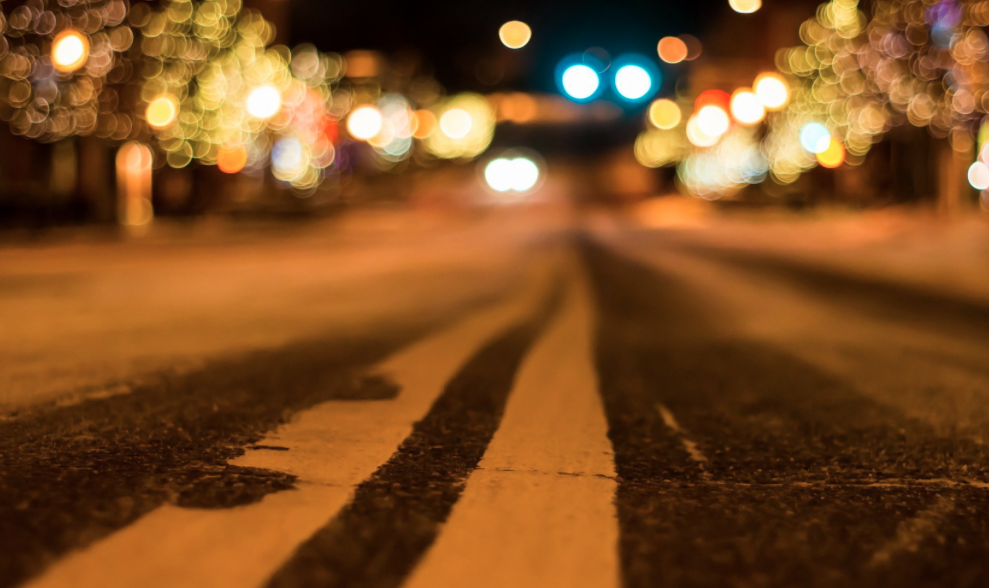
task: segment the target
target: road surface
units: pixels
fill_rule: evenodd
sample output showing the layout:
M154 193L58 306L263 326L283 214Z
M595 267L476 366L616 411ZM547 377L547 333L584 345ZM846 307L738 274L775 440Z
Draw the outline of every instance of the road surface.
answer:
M0 250L3 340L0 344L0 587L354 587L565 586L569 587L986 586L989 580L989 309L976 288L937 288L944 281L862 272L865 253L824 266L800 251L799 234L767 247L742 247L712 225L684 232L605 216L543 212L494 211L463 220L399 213L308 225L174 234L124 242L72 239Z

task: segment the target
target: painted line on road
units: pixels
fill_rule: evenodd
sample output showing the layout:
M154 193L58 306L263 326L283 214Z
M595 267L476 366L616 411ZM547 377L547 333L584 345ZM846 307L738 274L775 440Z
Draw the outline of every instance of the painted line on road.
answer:
M445 384L477 350L498 333L535 312L549 288L546 264L538 263L529 289L509 301L479 312L445 330L411 345L383 363L375 372L385 374L402 389L396 399L371 402L349 401L326 402L295 414L291 421L255 444L290 448L286 451L250 451L231 465L264 468L297 476L296 490L267 495L261 502L225 510L193 510L163 505L124 529L82 551L68 555L29 586L33 588L127 588L206 587L213 588L259 586L293 554L294 550L339 511L353 495L353 488L386 462L443 390Z
M472 357L447 384L424 418L416 423L412 431L393 456L355 489L352 500L334 517L304 542L266 584L270 588L302 588L312 586L327 588L398 588L433 543L462 492L467 478L477 466L500 423L506 403L521 362L557 307L561 292L557 283L535 314L500 334Z
M869 567L879 567L891 563L895 557L901 554L916 552L925 539L936 534L943 520L955 510L955 502L950 497L941 496L931 507L920 512L915 516L900 523L895 537L880 549L875 552L869 563Z
M560 586L606 588L620 585L617 516L613 500L617 486L612 451L592 357L592 309L586 285L579 279L575 280L563 309L526 359L510 396L502 424L492 440L478 470L471 474L464 492L437 541L404 588L483 588Z
M708 462L707 458L696 443L687 436L685 432L679 425L671 411L661 403L656 403L656 408L660 415L665 425L676 434L682 445L690 457L704 473L704 475L708 475L706 467Z

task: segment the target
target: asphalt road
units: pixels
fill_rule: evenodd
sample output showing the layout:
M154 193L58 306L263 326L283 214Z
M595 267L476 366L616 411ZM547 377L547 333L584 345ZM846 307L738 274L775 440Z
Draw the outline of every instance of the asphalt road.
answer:
M484 586L768 587L785 586L987 586L989 575L989 305L951 292L703 241L672 232L546 215L499 215L414 228L406 218L371 236L357 228L319 227L300 234L215 240L181 248L146 243L124 254L119 243L67 244L18 252L0 284L9 326L23 339L2 344L17 364L4 363L0 376L7 384L0 424L0 587L120 586L409 587ZM80 298L93 314L84 322L78 316Z

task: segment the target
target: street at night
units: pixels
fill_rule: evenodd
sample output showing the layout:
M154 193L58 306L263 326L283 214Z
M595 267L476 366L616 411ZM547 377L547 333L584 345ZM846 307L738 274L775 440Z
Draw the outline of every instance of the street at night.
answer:
M698 1L695 10L664 2L454 4L326 3L302 0L6 0L0 11L0 588L394 588L527 587L622 588L973 588L989 586L989 37L989 2L956 0Z

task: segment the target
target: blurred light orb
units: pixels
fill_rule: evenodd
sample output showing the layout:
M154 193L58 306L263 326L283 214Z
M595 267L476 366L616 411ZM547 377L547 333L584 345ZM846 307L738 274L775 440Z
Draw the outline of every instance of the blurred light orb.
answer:
M681 39L677 37L665 37L659 41L657 48L659 57L665 62L671 64L675 64L680 63L687 59L688 53L688 48L686 43Z
M989 189L989 166L979 160L971 165L968 171L968 180L971 186L978 190L985 190Z
M789 86L783 77L775 73L764 73L757 77L754 84L754 91L759 98L766 109L770 111L774 111L782 109L788 103L790 96L790 91Z
M709 105L700 109L696 116L696 123L699 130L705 135L712 137L719 137L723 135L728 131L731 121L726 111L719 106Z
M741 124L750 126L758 124L764 120L766 113L765 107L760 99L753 91L746 89L740 89L732 96L730 107L732 116Z
M652 88L653 83L650 75L642 66L630 64L622 67L618 69L615 75L615 88L620 95L629 100L637 100L647 95Z
M820 154L827 150L831 144L831 135L827 128L822 123L812 122L804 125L799 134L799 140L802 147L807 151L813 154Z
M223 172L229 174L237 173L245 168L248 158L248 154L246 148L242 145L232 145L219 148L217 156L217 167Z
M698 116L694 115L689 118L686 127L686 136L690 143L697 147L703 148L715 146L720 139L721 135L710 135L706 133L700 128Z
M729 0L729 4L733 10L739 13L746 14L754 13L760 9L762 5L761 0Z
M414 112L415 128L413 132L413 136L418 139L425 139L432 133L436 125L436 119L432 112L425 110L418 110Z
M267 119L272 117L280 111L282 102L281 95L277 88L270 84L266 84L254 88L248 95L246 103L247 112L252 116L259 119Z
M695 100L694 105L694 111L698 112L706 106L712 105L720 108L726 111L730 110L731 95L722 90L712 89L700 93Z
M578 100L584 100L589 98L595 94L600 86L600 79L597 73L589 66L582 64L576 64L569 67L565 70L562 76L562 83L564 91L572 98Z
M501 157L493 160L487 164L484 170L484 178L489 187L498 192L502 193L511 191L523 193L529 191L537 184L540 174L539 166L531 159L527 157L521 157L509 158Z
M296 137L283 137L276 142L272 148L271 159L273 171L276 177L283 179L295 175L302 166L304 157L303 150L301 143Z
M511 49L518 49L524 47L531 40L531 28L524 22L514 20L504 23L499 30L499 37L502 43L507 47Z
M366 141L376 136L381 132L383 124L383 118L379 109L373 106L367 105L356 108L350 113L346 124L349 134L356 139Z
M828 147L823 151L816 154L817 161L823 167L831 169L838 168L845 162L846 156L846 150L843 144L839 140L831 138Z
M655 127L665 130L673 129L679 125L682 119L682 113L679 106L673 101L668 99L660 99L653 102L649 107L648 116L649 120Z
M88 38L76 30L69 29L63 31L56 36L53 42L51 52L52 63L56 70L65 73L76 71L84 65L88 59L90 46Z
M439 121L440 130L448 137L452 139L460 139L467 136L470 132L473 126L473 121L471 115L466 110L459 108L452 108L442 114Z
M161 129L169 126L177 119L178 107L174 98L169 95L164 95L152 100L148 105L145 112L145 118L150 127L157 129Z

